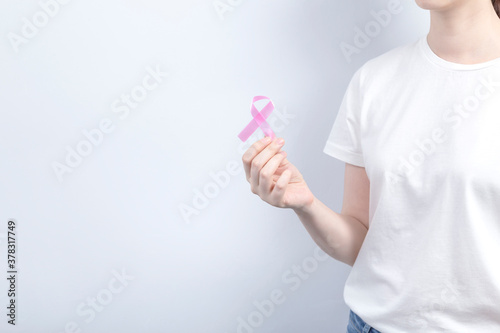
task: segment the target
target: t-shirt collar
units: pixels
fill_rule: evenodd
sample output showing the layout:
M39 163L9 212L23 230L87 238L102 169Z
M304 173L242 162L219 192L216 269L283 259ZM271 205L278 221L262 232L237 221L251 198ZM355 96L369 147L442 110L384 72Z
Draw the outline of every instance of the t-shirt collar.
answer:
M426 34L419 40L420 47L427 59L431 62L439 66L447 69L454 70L462 71L483 69L489 67L496 65L500 65L500 57L489 61L480 63L472 64L463 64L451 62L444 59L438 56L433 52L428 43Z

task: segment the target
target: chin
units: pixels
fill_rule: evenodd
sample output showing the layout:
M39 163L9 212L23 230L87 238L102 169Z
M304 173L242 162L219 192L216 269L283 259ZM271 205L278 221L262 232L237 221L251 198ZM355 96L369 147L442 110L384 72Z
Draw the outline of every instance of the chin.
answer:
M446 10L451 8L455 5L462 1L454 0L416 0L416 3L420 8L428 10Z

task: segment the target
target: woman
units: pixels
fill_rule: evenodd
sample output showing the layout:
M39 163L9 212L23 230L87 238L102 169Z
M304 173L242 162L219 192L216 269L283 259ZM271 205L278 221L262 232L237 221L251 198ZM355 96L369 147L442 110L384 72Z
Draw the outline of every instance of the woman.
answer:
M344 291L344 300L351 310L347 332L378 332L389 333L412 332L500 332L500 170L500 36L499 1L485 0L416 0L419 7L430 10L431 22L429 34L414 42L391 50L365 63L354 75L350 82L323 152L346 162L342 212L333 212L312 194L299 171L286 158L283 139L272 140L265 138L253 144L242 157L247 179L253 192L271 205L294 210L315 242L333 258L352 266Z

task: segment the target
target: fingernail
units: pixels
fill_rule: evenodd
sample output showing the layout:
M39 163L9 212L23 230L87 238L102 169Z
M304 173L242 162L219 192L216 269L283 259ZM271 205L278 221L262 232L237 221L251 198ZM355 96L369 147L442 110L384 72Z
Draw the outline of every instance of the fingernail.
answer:
M267 136L266 136L262 139L262 143L269 143L271 140L271 138Z
M282 138L280 138L276 140L276 144L278 145L282 145L284 143L284 139Z

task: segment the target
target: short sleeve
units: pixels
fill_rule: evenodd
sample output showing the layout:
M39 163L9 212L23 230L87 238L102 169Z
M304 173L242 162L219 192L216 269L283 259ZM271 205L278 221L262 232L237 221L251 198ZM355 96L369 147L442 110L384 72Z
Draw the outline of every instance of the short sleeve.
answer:
M355 73L351 79L343 98L342 102L325 146L323 152L331 156L347 163L362 167L365 167L361 144L360 135L360 120L361 98L360 83L361 67Z

